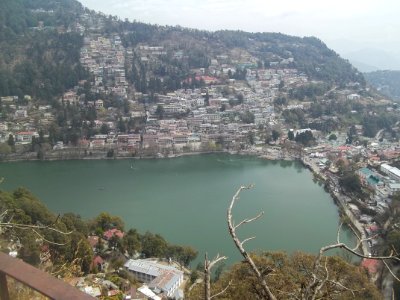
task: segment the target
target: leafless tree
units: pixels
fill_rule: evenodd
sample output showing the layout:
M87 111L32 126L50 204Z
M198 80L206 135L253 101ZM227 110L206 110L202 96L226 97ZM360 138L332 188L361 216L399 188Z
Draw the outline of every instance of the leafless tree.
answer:
M398 254L393 252L386 256L374 256L370 257L358 251L363 242L374 237L363 240L354 230L358 240L356 247L351 248L344 243L340 242L340 233L342 225L338 228L336 243L322 247L319 252L314 261L312 269L307 271L311 279L309 283L299 288L299 291L291 294L290 298L305 300L313 300L318 299L319 293L326 284L335 285L338 291L350 291L354 296L356 291L346 287L344 283L332 280L330 276L327 264L328 262L327 258L323 259L326 252L333 249L343 249L361 258L374 259L381 260L395 279L400 281L392 271L387 263L390 260L399 262L400 258ZM262 287L264 293L263 298L269 300L277 300L276 296L272 293L271 289L264 278L275 271L272 269L268 269L262 272L258 268L249 254L244 248L245 243L256 237L250 237L241 241L236 234L236 229L245 224L255 221L263 216L264 212L259 213L256 217L244 219L237 224L233 222L232 210L235 203L240 197L240 193L244 190L252 189L253 185L241 186L234 195L230 203L227 213L227 217L229 232L237 248L246 261L250 266Z
M344 243L340 242L340 232L343 224L341 223L338 229L337 234L337 239L335 244L328 245L321 248L314 262L313 269L311 273L312 277L312 280L306 288L302 290L303 299L316 299L318 293L322 288L325 284L329 282L344 290L350 290L340 282L329 280L329 273L325 264L324 268L326 275L324 278L318 277L317 275L322 268L322 258L325 252L334 249L342 249L348 252L361 258L370 259L374 259L382 261L392 275L395 279L400 281L393 273L386 261L395 261L400 262L399 255L393 251L389 255L385 256L368 256L360 252L359 251L362 243L366 241L370 240L374 238L374 236L366 239L362 239L353 228L349 225L353 231L357 238L357 243L355 247L351 248Z
M235 244L239 251L246 261L250 266L254 273L257 277L262 287L265 294L265 299L272 300L276 300L276 298L267 284L264 276L274 271L271 269L267 270L267 273L262 274L248 253L244 248L244 243L251 240L256 237L247 238L242 241L240 241L236 233L236 229L243 225L254 221L258 219L263 216L264 212L259 213L258 215L252 218L243 220L236 225L232 219L232 210L235 203L239 198L241 191L249 189L253 187L252 185L248 186L241 186L235 194L232 199L227 212L227 216L229 232Z
M41 240L46 242L50 244L62 246L66 243L59 243L46 239L42 231L46 230L51 231L64 236L72 234L72 231L68 232L60 230L54 227L59 219L60 215L59 214L52 224L48 225L36 224L38 225L26 224L21 224L13 222L14 216L13 212L8 209L4 209L4 211L0 212L0 235L6 230L13 230L17 229L22 230L29 230L37 236ZM4 180L4 177L0 177L0 184L2 184Z
M59 243L46 239L45 234L41 232L47 230L62 235L70 235L73 231L68 232L60 230L54 227L58 220L59 216L56 219L52 224L48 225L36 224L38 225L25 224L21 224L13 222L13 214L8 210L4 210L0 215L0 234L7 230L17 230L15 229L24 230L28 230L35 234L39 239L48 243L61 246L65 245L65 243Z
M223 260L227 260L227 257L223 256L219 256L219 253L214 259L210 260L212 261L208 260L208 255L206 252L205 256L204 267L204 274L205 294L205 298L206 300L210 300L213 298L223 294L229 287L231 283L230 281L227 286L224 289L217 293L213 295L211 295L211 269L218 263Z

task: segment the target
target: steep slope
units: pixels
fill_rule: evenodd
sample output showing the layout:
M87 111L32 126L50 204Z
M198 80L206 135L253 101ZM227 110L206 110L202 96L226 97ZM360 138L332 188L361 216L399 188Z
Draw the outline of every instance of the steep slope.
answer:
M294 67L304 72L309 76L314 79L343 84L351 81L366 84L363 76L347 61L343 59L320 40L314 37L307 37L303 38L285 35L280 33L251 33L240 31L222 31L210 32L173 27L166 27L150 25L135 22L131 23L124 22L117 25L116 31L124 32L123 38L126 46L134 46L141 43L170 46L185 51L189 59L195 61L195 57L202 57L191 67L208 67L212 57L223 54L237 48L247 51L257 59L258 66L270 66L274 63L287 63L287 67Z
M208 68L215 57L233 53L239 57L247 56L251 59L242 65L239 58L236 66L241 69L280 66L298 69L310 78L340 85L344 85L350 82L365 84L363 76L345 60L341 58L318 39L313 37L295 37L277 33L250 33L239 31L224 31L210 32L166 26L149 25L138 22L124 22L115 17L107 16L84 9L80 3L74 0L5 0L0 3L0 96L16 95L22 98L26 93L37 99L50 103L67 90L77 85L79 80L88 79L89 75L80 64L80 50L83 44L83 34L87 35L95 33L104 36L119 34L125 47L134 47L142 44L163 46L166 50L166 54L157 66L147 67L141 72L152 76L145 76L147 81L152 80L157 84L160 77L165 77L166 87L162 91L177 89L183 80L189 76L194 68ZM90 31L90 24L84 22L83 14L90 15L104 24L100 30ZM138 90L139 83L135 70L126 70L130 80ZM182 54L182 59L176 60L176 54L179 50Z
M0 95L4 96L11 95L16 95L21 98L27 94L48 102L68 88L72 88L79 80L87 77L86 73L79 63L79 53L82 43L82 36L72 30L76 24L78 17L83 9L78 2L71 0L54 1L50 0L4 0L0 4Z

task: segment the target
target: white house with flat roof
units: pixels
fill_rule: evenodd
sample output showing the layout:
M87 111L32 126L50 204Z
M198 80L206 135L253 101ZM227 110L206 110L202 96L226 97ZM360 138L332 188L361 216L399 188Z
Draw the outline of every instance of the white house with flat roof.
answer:
M179 287L183 281L183 277L184 273L171 266L161 264L155 261L143 260L135 260L129 259L124 265L125 268L140 281L146 283L157 294L161 293L165 293L166 297L172 298Z
M391 166L387 164L382 164L380 167L380 169L383 173L387 174L390 178L395 180L396 181L400 182L400 170L397 168Z

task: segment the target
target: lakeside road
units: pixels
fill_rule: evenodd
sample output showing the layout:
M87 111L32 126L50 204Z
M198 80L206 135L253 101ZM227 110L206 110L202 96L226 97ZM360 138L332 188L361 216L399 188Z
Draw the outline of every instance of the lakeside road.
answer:
M350 199L346 196L338 192L334 191L333 190L333 195L335 196L343 211L359 234L359 238L361 238L361 247L363 254L367 256L370 254L369 247L367 241L367 237L363 226L357 219L353 213L349 208L348 206L348 202Z
M359 221L353 213L348 206L348 202L351 201L349 197L339 192L338 186L333 188L329 185L328 186L332 196L336 197L338 206L342 209L343 213L347 216L350 221L352 225L354 230L357 230L358 236L362 241L360 245L363 254L367 256L370 254L369 245L368 247L367 238L363 225ZM305 166L309 168L313 173L326 182L329 178L324 174L322 173L319 167L316 163L311 160L307 158L303 158L302 161ZM332 181L334 186L336 183Z

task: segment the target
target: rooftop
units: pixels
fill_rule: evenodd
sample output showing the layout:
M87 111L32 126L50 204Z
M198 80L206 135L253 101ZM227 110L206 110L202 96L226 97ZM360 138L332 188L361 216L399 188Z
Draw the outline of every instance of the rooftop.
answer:
M400 177L400 170L397 168L391 166L387 164L383 164L382 163L381 168L387 169L386 170L389 172L395 175L396 176Z
M163 271L160 276L156 277L150 284L150 287L156 287L162 290L163 291L169 291L178 280L179 282L179 278L181 275L174 271Z
M379 265L379 261L374 259L363 259L361 266L367 269L370 274L375 274L378 270Z
M182 273L182 272L177 270L173 267L160 264L154 261L142 260L132 260L132 259L127 261L124 265L127 268L132 271L143 273L145 273L156 277L161 275L163 271L174 271Z

